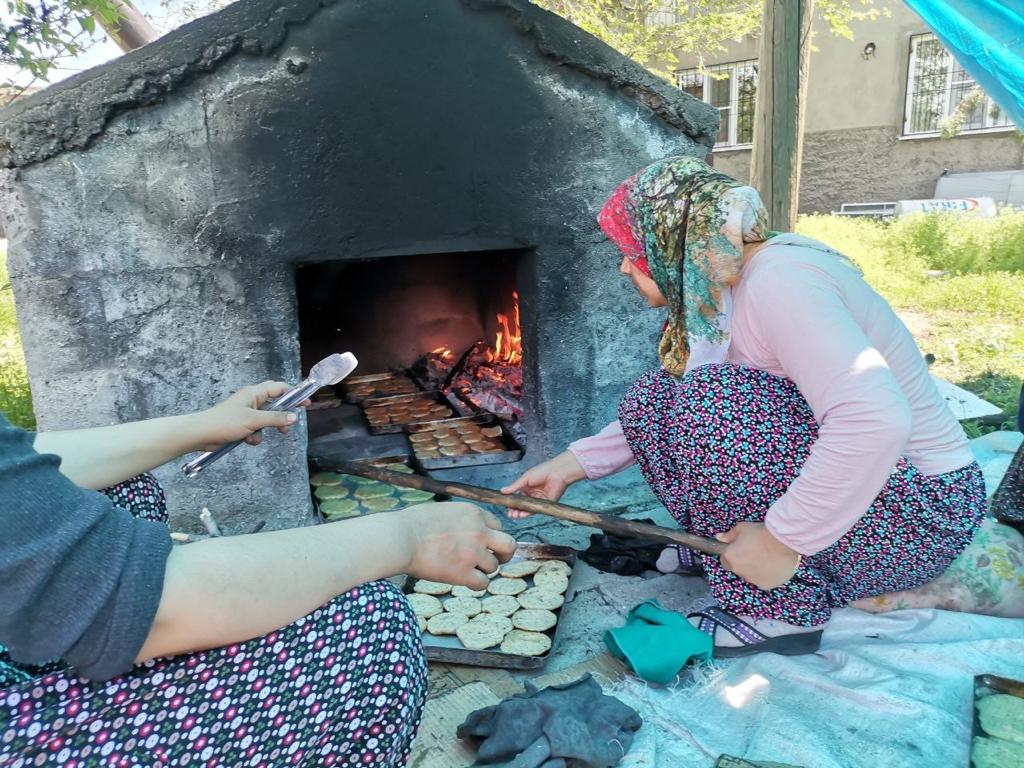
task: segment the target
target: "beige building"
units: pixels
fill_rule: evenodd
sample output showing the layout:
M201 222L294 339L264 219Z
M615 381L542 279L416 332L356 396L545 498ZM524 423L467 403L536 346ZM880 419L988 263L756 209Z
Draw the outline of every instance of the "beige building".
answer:
M1010 121L987 96L970 100L962 131L953 138L941 138L940 128L976 84L929 31L927 25L902 2L888 3L892 16L853 24L854 40L834 36L824 21L816 20L808 90L800 203L801 212L838 210L843 203L879 202L933 197L938 178L945 173L1016 170L1024 167L1024 142ZM727 53L705 60L703 72L695 59L684 59L678 77L680 87L718 107L723 118L714 156L714 166L744 181L749 177L751 130L757 79L758 40L749 38L729 44Z

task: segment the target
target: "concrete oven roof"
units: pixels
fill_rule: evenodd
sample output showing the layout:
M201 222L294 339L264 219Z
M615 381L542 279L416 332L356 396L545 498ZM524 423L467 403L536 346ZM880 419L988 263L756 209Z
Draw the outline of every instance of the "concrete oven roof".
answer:
M5 168L20 167L43 161L65 151L84 149L101 136L112 119L126 111L158 104L167 94L198 79L208 77L235 57L268 57L276 54L285 42L290 28L317 23L318 17L335 0L242 0L215 14L189 24L143 48L71 78L0 110L0 160ZM537 56L605 82L651 110L659 119L710 149L719 124L717 111L673 87L607 45L558 16L522 0L454 0L478 12L501 14L511 32L531 39ZM339 4L359 8L360 0L339 0ZM297 61L291 67L301 70L306 63ZM424 4L424 13L430 15L430 4Z

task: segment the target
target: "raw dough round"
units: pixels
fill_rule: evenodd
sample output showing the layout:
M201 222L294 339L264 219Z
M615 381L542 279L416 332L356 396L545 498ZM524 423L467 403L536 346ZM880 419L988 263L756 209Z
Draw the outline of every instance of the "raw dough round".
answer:
M514 629L505 636L500 646L502 652L527 656L539 656L551 649L551 640L546 634Z
M543 561L533 560L524 560L507 563L501 567L501 575L510 578L523 578L532 575L537 572L543 563Z
M421 633L425 632L427 625L427 620L422 616L416 615L417 625Z
M486 589L482 590L473 590L467 587L460 585L452 586L452 595L455 597L466 597L477 598L482 597L487 594Z
M343 477L341 474L332 472L320 472L313 474L310 478L310 483L315 486L334 486L339 485L342 481Z
M428 622L427 628L429 633L435 635L450 635L455 634L458 628L469 621L469 617L461 613L457 613L443 612L432 617Z
M453 613L458 613L470 617L475 616L482 611L481 602L478 598L470 597L453 597L444 601L443 606L445 611Z
M400 497L403 502L414 504L433 500L434 494L429 492L416 489L403 489L400 493Z
M445 595L452 591L452 585L440 582L425 580L418 580L414 586L414 592L430 595Z
M562 606L564 602L564 598L562 594L539 587L533 587L518 595L517 599L522 608L531 609L554 610Z
M514 628L536 632L542 632L547 630L554 626L557 622L557 616L552 612L548 610L536 609L523 609L516 612L511 618Z
M488 591L492 594L497 595L517 595L527 589L527 584L523 579L503 578L499 577L491 581L488 587Z
M468 650L482 650L496 646L501 643L505 635L498 627L490 623L479 623L475 621L469 621L456 629L456 634L459 640Z
M541 570L534 574L533 579L535 586L540 587L553 592L563 593L567 590L568 584L568 578L560 572L549 570L547 571Z
M398 498L391 496L379 497L366 499L362 500L362 506L371 512L379 512L388 511L397 508L400 502Z
M347 498L349 495L349 489L340 485L322 485L316 487L314 493L317 498L322 500Z
M482 606L484 612L504 617L510 616L522 607L516 597L507 595L489 596L481 600Z
M485 612L480 614L472 619L470 623L484 623L498 628L503 636L513 629L513 621L507 617L492 613Z
M360 515L358 502L352 499L332 499L320 502L320 509L323 515L330 520L341 519Z
M980 723L985 732L991 736L1017 742L1024 744L1024 698L1005 694L994 694L982 698L977 705Z
M545 560L538 570L541 572L547 572L551 571L560 572L568 578L572 572L572 567L568 564L561 560Z
M363 485L355 489L353 496L359 499L381 498L392 495L393 489L388 485L381 483L376 483L373 485Z
M443 612L443 607L440 601L435 597L429 595L417 593L405 595L416 616L428 619Z

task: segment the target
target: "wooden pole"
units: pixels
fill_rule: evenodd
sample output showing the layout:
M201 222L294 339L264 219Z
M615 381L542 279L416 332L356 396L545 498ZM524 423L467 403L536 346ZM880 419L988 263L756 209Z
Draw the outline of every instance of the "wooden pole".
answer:
M768 210L769 228L780 231L793 231L798 209L804 120L811 45L811 28L814 12L814 0L765 0L758 71L757 102L753 134L751 183L759 192Z
M338 472L370 478L396 486L413 488L433 493L459 497L478 502L540 514L597 528L616 535L636 537L684 546L707 554L721 555L727 545L719 541L660 526L632 521L563 504L522 495L504 494L490 489L459 483L442 482L418 475L394 472L359 462L342 462L330 467Z
M157 39L158 36L146 17L142 15L130 0L113 0L119 16L116 22L108 23L98 14L94 14L95 20L125 53L129 52Z

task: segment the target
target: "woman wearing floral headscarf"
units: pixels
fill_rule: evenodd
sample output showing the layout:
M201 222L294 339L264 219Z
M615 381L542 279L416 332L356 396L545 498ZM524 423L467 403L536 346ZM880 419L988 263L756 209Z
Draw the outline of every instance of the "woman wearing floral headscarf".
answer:
M653 491L685 530L729 543L722 558L704 556L701 563L716 604L691 615L692 621L715 638L716 656L734 656L765 650L791 654L815 651L831 610L859 599L912 589L940 576L971 541L986 511L984 481L961 429L934 386L912 337L885 301L864 282L855 266L839 253L809 238L767 231L765 210L756 192L690 157L673 157L651 165L621 185L601 211L599 225L625 255L620 269L653 307L667 307L667 321L658 346L662 367L639 377L621 401L618 421L522 476L505 490L558 499L572 481L603 477L637 462Z

